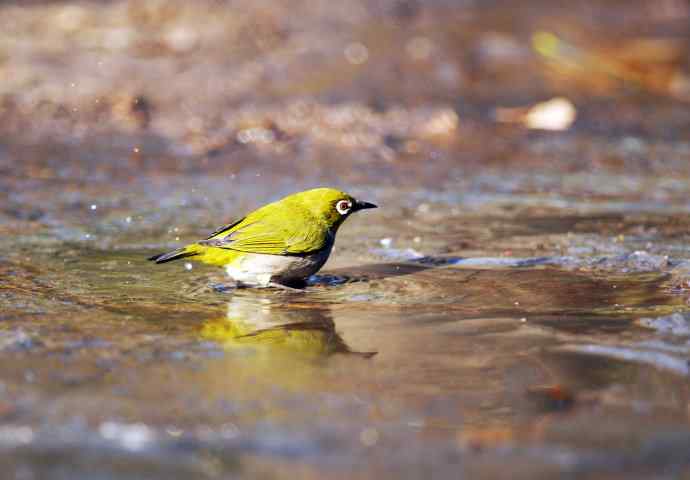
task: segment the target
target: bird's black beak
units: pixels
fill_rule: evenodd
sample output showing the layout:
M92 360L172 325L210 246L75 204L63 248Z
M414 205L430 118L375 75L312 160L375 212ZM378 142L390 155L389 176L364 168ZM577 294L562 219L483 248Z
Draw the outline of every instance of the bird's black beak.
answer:
M375 204L368 202L367 202L356 200L353 207L353 212L365 209L379 208Z

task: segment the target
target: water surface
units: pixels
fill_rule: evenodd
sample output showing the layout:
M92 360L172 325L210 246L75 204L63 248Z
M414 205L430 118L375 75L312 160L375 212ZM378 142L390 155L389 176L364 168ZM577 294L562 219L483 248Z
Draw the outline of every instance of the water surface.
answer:
M314 1L248 6L203 1L203 6L122 3L6 2L0 9L0 69L11 72L0 93L0 465L13 478L343 478L673 478L690 473L689 451L690 265L690 156L687 108L687 8L675 1L651 12L646 2L588 2L567 12L544 1L520 8L442 2L350 2L342 6ZM146 257L206 236L212 229L283 195L322 184L341 188L381 208L356 214L341 228L331 260L302 292L229 288L221 270L184 262L153 266ZM577 109L577 120L567 131L535 131L507 118L553 96L567 96Z

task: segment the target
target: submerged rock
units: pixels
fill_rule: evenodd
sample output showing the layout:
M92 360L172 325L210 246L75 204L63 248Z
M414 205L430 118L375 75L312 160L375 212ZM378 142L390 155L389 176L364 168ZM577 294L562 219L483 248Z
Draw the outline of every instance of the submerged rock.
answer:
M14 331L0 331L0 351L18 351L29 350L42 345L43 343L23 330L19 329Z
M690 336L690 313L676 313L656 318L643 318L639 320L639 324L645 327L653 329L660 333L664 333L681 336Z

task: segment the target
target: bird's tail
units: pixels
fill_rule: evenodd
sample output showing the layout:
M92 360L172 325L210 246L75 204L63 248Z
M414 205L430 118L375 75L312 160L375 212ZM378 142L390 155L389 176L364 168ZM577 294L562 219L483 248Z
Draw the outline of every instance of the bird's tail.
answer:
M153 261L158 264L193 256L197 255L200 253L196 247L198 245L192 244L193 245L188 245L169 252L155 255L148 258L149 261Z

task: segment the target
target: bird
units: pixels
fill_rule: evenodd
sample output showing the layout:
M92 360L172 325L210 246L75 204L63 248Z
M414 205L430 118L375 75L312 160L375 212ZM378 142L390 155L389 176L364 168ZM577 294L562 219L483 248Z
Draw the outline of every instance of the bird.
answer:
M238 287L271 287L293 290L295 285L304 285L305 280L318 271L326 262L332 250L338 228L352 214L360 210L378 208L376 204L358 200L345 192L332 188L321 187L291 194L275 202L264 205L236 221L220 227L211 233L207 238L171 251L152 256L147 259L158 264L186 258L206 264L224 267L228 275Z

